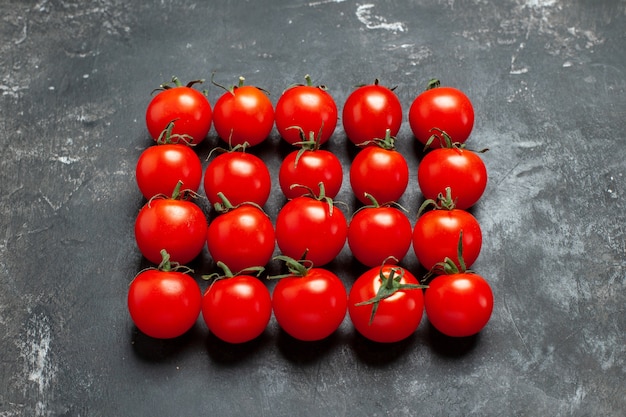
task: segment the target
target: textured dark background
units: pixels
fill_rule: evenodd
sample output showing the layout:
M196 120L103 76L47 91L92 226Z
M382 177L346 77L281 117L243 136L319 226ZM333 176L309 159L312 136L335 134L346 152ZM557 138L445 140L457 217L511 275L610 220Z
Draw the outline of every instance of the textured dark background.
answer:
M351 0L291 1L149 1L1 0L0 12L0 416L295 416L399 416L428 415L623 416L626 412L626 185L626 1L614 0L436 0L357 2ZM476 124L468 145L491 150L483 156L490 174L486 194L473 211L483 227L484 247L474 268L491 282L496 297L492 320L478 337L454 341L441 337L424 321L414 336L399 344L379 347L355 334L348 319L330 340L311 344L297 343L282 333L273 319L262 338L244 346L225 346L209 334L201 321L181 340L153 341L137 333L127 313L125 299L129 280L146 265L135 245L132 228L136 214L143 202L134 182L134 165L141 151L151 144L143 119L152 88L176 75L186 81L214 73L221 84L234 83L239 75L271 92L274 104L283 89L310 73L315 82L326 84L340 107L354 86L379 78L384 85L395 85L405 111L431 76L464 90L475 104ZM419 152L406 122L398 136L398 145L411 165L410 189L402 200L413 222L421 199L415 176ZM288 150L274 131L266 144L253 151L269 163L275 182L267 211L274 218L282 202L276 178L279 160ZM362 269L345 250L331 266L349 285ZM339 124L329 146L347 166L353 153ZM193 265L198 276L214 268L206 251ZM339 196L352 211L355 206L347 179ZM219 142L213 130L199 151L203 156ZM404 265L419 272L412 250ZM208 83L212 104L222 92Z

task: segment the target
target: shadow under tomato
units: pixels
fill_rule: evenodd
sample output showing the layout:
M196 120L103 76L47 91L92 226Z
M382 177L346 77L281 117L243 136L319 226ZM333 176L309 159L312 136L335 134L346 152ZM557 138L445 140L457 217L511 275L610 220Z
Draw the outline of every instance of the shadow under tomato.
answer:
M387 343L381 343L372 341L366 338L357 331L353 330L350 346L354 351L361 362L371 366L380 367L385 366L398 360L405 357L406 351L414 348L419 342L417 332L407 338L397 342Z
M210 358L214 362L223 365L231 365L241 363L265 348L270 343L271 338L266 330L261 335L250 341L242 343L229 343L220 339L212 333L207 334L205 345Z
M144 360L151 362L159 362L168 360L176 356L189 349L198 340L200 332L199 326L196 324L187 332L179 337L168 339L160 339L151 337L141 332L136 326L132 326L131 331L131 341L133 350L137 356Z
M438 355L451 358L461 357L472 351L478 343L480 338L480 333L466 337L451 337L444 334L439 331L429 322L427 325L427 337L426 341L434 352Z
M331 350L341 343L340 330L338 330L326 338L318 341L302 341L292 337L281 328L277 335L277 346L282 356L291 362L298 363L308 363L317 361Z

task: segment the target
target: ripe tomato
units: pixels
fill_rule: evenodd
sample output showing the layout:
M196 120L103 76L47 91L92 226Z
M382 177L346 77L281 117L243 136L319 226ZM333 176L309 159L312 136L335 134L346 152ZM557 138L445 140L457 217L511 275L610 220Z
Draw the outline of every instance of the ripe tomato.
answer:
M476 218L467 211L453 208L449 209L436 209L427 212L418 217L413 230L413 248L417 258L421 265L428 270L432 270L435 265L450 257L458 267L462 267L458 255L459 237L462 232L462 249L466 267L470 267L478 257L482 244L482 234L480 226Z
M397 208L390 205L380 205L371 196L373 205L365 206L356 212L349 223L347 239L349 246L354 257L363 264L370 267L378 266L391 257L399 261L403 259L410 247L412 239L412 227L406 215Z
M222 201L217 193L223 193L232 204L236 206L245 202L251 202L261 206L265 204L269 197L271 189L271 177L268 168L260 158L252 154L240 151L236 146L233 150L219 155L208 164L204 177L204 190L210 202L214 205Z
M358 200L365 204L369 201L365 195L370 194L378 201L385 203L397 201L404 193L407 187L409 179L409 169L406 160L402 154L395 150L394 139L390 136L391 132L387 129L385 139L378 139L374 141L375 146L368 146L361 150L354 158L350 167L350 182L354 193Z
M443 334L454 337L462 337L474 335L484 328L491 316L493 308L493 293L487 281L477 274L465 272L437 276L430 283L425 293L425 310L430 323Z
M423 144L427 143L433 134L432 129L437 128L447 133L454 142L463 143L467 140L473 128L474 122L474 111L472 103L462 91L451 87L440 87L439 80L431 80L427 89L416 97L409 108L409 123L412 131L417 140ZM434 140L429 146L433 148L440 148L440 140Z
M214 126L220 138L231 146L242 145L246 142L251 146L261 143L268 137L274 124L274 111L271 101L263 90L253 86L244 86L244 77L240 77L238 86L230 87L216 102L213 111L213 120Z
M226 275L215 278L203 295L202 304L202 316L210 332L223 341L230 343L242 343L250 341L261 335L267 326L271 317L272 307L270 292L264 283L254 276L243 274L234 276L226 266Z
M438 195L445 193L446 188L450 187L452 199L458 209L466 209L474 205L482 196L487 184L487 172L484 162L476 153L461 147L455 147L435 149L425 155L418 167L418 183L424 198L435 200Z
M276 220L276 241L283 254L291 258L300 259L306 252L306 259L310 261L317 266L325 265L334 259L341 251L345 244L347 236L347 221L341 210L333 204L331 199L324 196L323 184L319 184L322 192L318 198L309 195L297 197L287 202L278 213Z
M143 196L148 199L160 194L170 196L180 180L186 189L197 192L202 179L202 167L200 159L194 150L186 145L168 143L150 147L143 151L137 162L136 169L136 182Z
M158 264L162 258L160 251L164 249L170 254L172 261L184 264L190 262L200 254L205 245L207 228L208 226L206 217L200 207L191 201L182 199L179 193L180 183L170 199L157 197L150 200L142 207L136 219L134 228L136 241L140 252L150 261Z
M347 292L342 282L335 274L328 270L320 268L307 268L299 263L300 267L296 267L297 262L286 257L278 257L292 264L289 276L282 277L273 289L272 304L275 318L282 329L291 336L301 341L315 341L323 339L331 335L341 324L345 317L347 309Z
M205 95L191 86L202 81L193 81L183 86L177 78L173 77L171 82L160 85L160 92L152 98L147 108L146 115L147 128L152 137L157 140L170 123L175 122L171 134L189 137L189 143L197 144L204 140L210 129L212 121L212 112L210 104Z
M282 192L288 200L305 194L310 190L319 193L318 185L323 182L326 196L333 198L339 193L343 179L343 171L341 163L338 157L330 151L319 149L319 140L310 140L301 142L301 148L288 154L281 163L279 171L279 182ZM292 187L292 185L300 185L303 187Z
M202 294L199 286L195 280L190 276L173 268L167 257L167 253L163 251L163 258L158 269L148 269L140 272L130 284L127 300L127 304L131 318L139 330L150 337L164 339L172 338L180 336L187 332L196 322L201 310Z
M326 90L326 86L313 86L310 76L305 75L306 85L299 84L285 90L276 103L275 116L276 127L282 138L290 144L294 144L300 141L300 133L292 127L300 127L307 137L312 132L319 137L320 144L326 143L336 128L338 116L337 106L333 98Z
M384 265L370 269L357 278L350 291L348 298L348 312L355 329L366 338L376 342L386 343L397 342L405 339L415 332L421 322L424 306L422 287L410 272L398 266Z
M398 134L402 121L402 109L400 100L392 89L379 85L379 81L375 80L374 84L362 86L353 91L348 97L343 107L342 118L344 130L349 140L358 145L385 136L388 129L394 137Z
M241 271L250 267L266 265L271 259L275 246L275 232L271 220L261 208L255 205L243 203L234 208L230 203L226 203L225 211L214 219L208 227L207 236L207 242L208 250L214 261L225 264L234 271Z

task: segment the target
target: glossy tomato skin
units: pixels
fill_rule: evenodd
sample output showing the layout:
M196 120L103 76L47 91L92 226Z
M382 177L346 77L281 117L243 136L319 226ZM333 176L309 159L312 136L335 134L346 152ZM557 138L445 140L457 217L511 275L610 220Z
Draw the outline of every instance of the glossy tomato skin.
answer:
M390 89L377 83L373 84L362 86L353 91L347 98L342 111L342 119L344 130L349 140L354 144L359 145L365 142L385 137L387 128L391 131L391 136L396 136L400 129L402 121L402 108L399 97Z
M268 137L274 124L274 110L271 102L266 93L254 86L241 86L233 88L232 92L228 91L223 94L214 105L213 114L213 124L220 138L231 146L242 145L246 142L251 146L258 145Z
M348 298L348 312L355 329L366 338L373 341L383 343L391 343L401 341L412 335L419 326L423 315L424 307L423 289L416 289L400 290L389 297L381 300L372 322L370 321L373 305L355 305L372 299L377 295L382 283L380 276L381 267L377 266L360 275L351 288ZM400 281L401 284L419 284L415 276L405 270L404 275ZM387 265L383 266L383 274L388 274L394 266Z
M454 337L464 337L473 335L481 331L489 321L492 313L494 300L491 288L487 281L481 276L471 273L458 273L460 274L441 275L433 279L425 293L425 310L430 323L443 334Z
M283 139L291 144L302 141L299 129L293 129L294 126L301 128L306 138L310 137L311 131L321 144L326 143L335 130L338 118L338 112L336 104L332 96L322 87L310 85L296 85L284 91L276 103L275 116L276 128Z
M349 223L347 241L354 257L360 262L369 267L380 266L384 261L395 262L387 259L393 257L400 262L409 250L412 240L412 226L406 215L396 208L388 206L366 207L356 212Z
M280 279L273 290L272 302L274 314L278 323L283 330L291 336L302 341L316 341L326 338L336 331L345 317L347 309L347 293L342 281L333 273L323 268L311 268L305 277L288 277Z
M343 171L341 163L336 155L326 150L318 149L316 150L304 150L298 159L298 151L294 151L287 155L281 164L279 171L279 182L282 192L288 200L308 193L308 189L312 190L316 194L320 193L319 186L320 181L324 183L326 197L334 198L339 193L343 179ZM291 188L292 183L305 186Z
M276 219L276 241L283 254L294 259L300 259L307 250L306 259L310 261L316 266L322 266L332 261L341 251L346 243L347 235L347 221L344 214L337 206L333 206L331 211L329 203L305 196L288 201L279 212Z
M237 151L233 151L219 155L208 164L204 177L204 189L207 196L212 205L222 201L218 194L220 192L224 194L231 204L235 206L247 202L252 202L262 206L267 202L271 189L271 175L263 160L253 154Z
M362 149L354 158L350 168L350 181L354 194L361 203L367 204L369 200L365 197L365 192L371 195L381 204L398 201L404 193L408 185L409 179L409 169L405 158L399 151L382 148L378 146L369 146Z
M248 342L260 336L266 328L270 320L272 308L270 292L265 285L256 277L245 275L236 275L236 276L216 280L208 287L203 296L202 305L202 316L210 332L223 341L234 344Z
M446 188L451 188L451 196L456 208L466 210L479 201L486 188L488 176L485 164L476 153L466 149L448 148L433 149L423 157L418 168L418 183L425 199L437 200L439 194L446 195Z
M136 182L143 196L148 199L160 194L162 195L171 196L179 181L184 182L181 188L197 192L202 180L202 164L196 152L187 145L179 144L162 144L147 148L140 156L136 165Z
M436 87L425 91L418 95L411 104L409 111L409 122L411 130L418 141L425 145L434 132L430 129L438 128L447 133L451 138L453 142L464 143L470 135L474 124L474 111L472 103L462 91L451 87ZM435 139L429 147L438 149L440 142Z
M250 267L265 266L271 259L275 246L275 232L270 218L258 207L248 204L243 204L225 213L219 215L208 225L207 238L207 246L210 253L215 262L221 261L236 273Z
M443 262L447 256L459 267L458 254L458 243L461 230L463 231L463 256L467 269L471 266L479 256L482 244L482 234L480 226L476 218L466 211L457 209L447 210L442 209L428 211L420 216L416 221L413 232L413 248L421 265L428 270L432 269L435 264Z
M178 337L190 330L198 319L201 309L202 296L200 288L196 281L185 273L173 271L163 271L155 269L149 269L140 273L130 284L127 300L128 309L134 323L141 332L153 338L166 339Z
M185 264L191 261L201 253L206 242L207 220L202 210L194 203L190 201L167 198L157 198L149 201L141 209L136 219L135 226L135 236L138 247L143 256L153 263L160 264L162 257L160 252L163 248L170 254L172 262L177 262L181 264Z
M212 123L212 110L208 99L199 91L193 88L185 86L180 86L166 89L158 93L150 102L146 111L146 125L151 136L156 140L166 128L169 123L174 121L174 127L171 134L191 136L190 143L198 144L206 138Z

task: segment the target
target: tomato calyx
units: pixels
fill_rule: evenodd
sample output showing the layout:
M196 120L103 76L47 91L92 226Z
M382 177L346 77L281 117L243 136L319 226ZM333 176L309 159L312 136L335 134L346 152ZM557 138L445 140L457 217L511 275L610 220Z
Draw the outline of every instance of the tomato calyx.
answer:
M238 88L244 87L245 83L245 79L243 76L239 76L238 80L238 84L227 87L220 84L214 81L215 72L213 72L211 78L211 83L217 87L221 88L226 91L232 94L233 95L235 94L235 90ZM268 91L262 88L256 86L254 87L261 91L268 95L270 95Z
M222 279L226 279L235 277L244 274L249 274L254 273L254 276L259 277L266 269L262 266L256 266L244 268L243 270L233 273L231 269L224 263L222 261L218 261L216 264L221 270L222 268L223 273L214 273L206 275L202 275L202 279L209 281L210 280L216 281Z
M324 183L319 181L318 186L320 191L319 194L315 194L315 192L309 187L305 185L299 184L293 184L289 187L292 189L299 187L304 188L309 192L301 196L308 198L312 198L319 201L325 202L329 207L329 215L332 216L335 204L333 199L326 195Z
M221 214L223 214L242 206L249 205L254 207L258 209L262 212L269 217L265 212L261 206L256 203L249 201L241 203L237 205L233 205L221 191L216 194L220 198L221 202L216 202L214 205L214 209Z
M369 321L370 326L374 319L380 302L392 296L399 291L416 290L428 288L428 285L416 284L403 284L401 281L407 271L403 268L398 266L393 266L385 272L385 262L380 266L379 276L381 284L374 298L354 304L357 306L361 306L372 305L372 309ZM396 257L390 257L389 260L397 261Z
M245 153L246 149L251 145L246 141L240 144L233 146L231 140L232 136L228 139L229 147L230 148L226 149L221 147L216 147L211 150L208 155L206 159L207 161L210 160L214 152L223 153L227 153L240 152Z
M174 88L183 87L190 88L196 84L200 84L204 83L205 79L200 79L189 81L187 84L183 85L179 78L174 75L171 80L165 83L159 85L159 87L153 90L152 93L158 91L162 91ZM203 91L203 94L207 95L207 91Z
M440 275L450 275L466 273L474 273L473 271L467 268L463 256L463 243L462 239L463 235L463 229L459 233L459 237L457 247L457 254L459 265L458 265L451 259L447 257L441 262L436 263L433 267L423 278L420 282L429 282L433 276Z
M428 81L428 82L425 90L429 90L440 87L441 85L441 83L439 79L433 78Z
M409 213L407 209L398 203L394 201L386 202L382 204L379 203L374 196L366 192L365 191L364 196L372 203L367 205L362 206L353 213L353 218L354 215L362 210L367 209L373 208L373 209L389 207L395 207L407 213Z
M436 140L438 140L440 147L446 149L452 149L456 150L460 155L464 149L476 153L484 153L488 151L488 148L484 148L480 150L474 150L467 148L465 143L458 142L454 142L448 133L441 129L437 127L432 127L429 131L433 133L429 138L425 144L423 151L425 151L431 147L432 143Z
M185 145L194 147L193 146L197 145L193 142L193 137L187 134L174 134L172 133L175 123L179 119L175 119L170 121L164 130L160 134L156 141L157 145L170 144L178 144L182 142Z
M327 86L325 85L313 85L313 83L310 75L306 74L304 78L305 78L306 83L305 84L301 83L296 83L291 85L287 87L286 91L292 88L299 87L312 87L317 88L323 91L327 91Z
M360 143L356 146L365 147L371 145L375 145L383 149L391 151L395 151L396 150L395 146L395 142L396 138L391 135L391 129L386 129L384 138L375 138L371 140Z
M178 181L170 196L163 194L158 194L152 197L148 200L147 204L149 207L153 200L162 199L180 200L183 201L189 200L191 198L198 198L199 194L192 190L188 189L182 189L183 183L182 179Z
M163 272L180 272L190 274L194 272L194 270L188 267L177 262L171 261L170 254L165 249L161 249L160 252L162 259L160 263L155 267L149 267L142 270L138 272L135 278L144 272L151 270L155 270Z
M291 126L286 128L287 130L294 129L299 130L299 134L301 138L301 141L295 142L292 145L300 147L296 155L294 163L294 167L297 167L299 161L304 152L309 151L313 152L319 150L321 145L321 139L324 125L322 121L320 129L317 135L317 137L313 131L309 131L309 137L307 140L306 134L303 129L299 126Z
M306 250L301 259L297 260L288 256L284 255L279 255L273 258L274 260L283 261L289 272L287 274L283 274L268 276L268 279L279 279L291 277L303 277L307 276L309 272L314 266L311 260L306 259L306 257L308 250Z
M436 210L452 210L456 208L455 200L452 199L451 190L450 186L445 188L446 194L440 193L438 195L437 200L431 199L427 199L423 202L418 211L418 217L425 211L430 207Z

